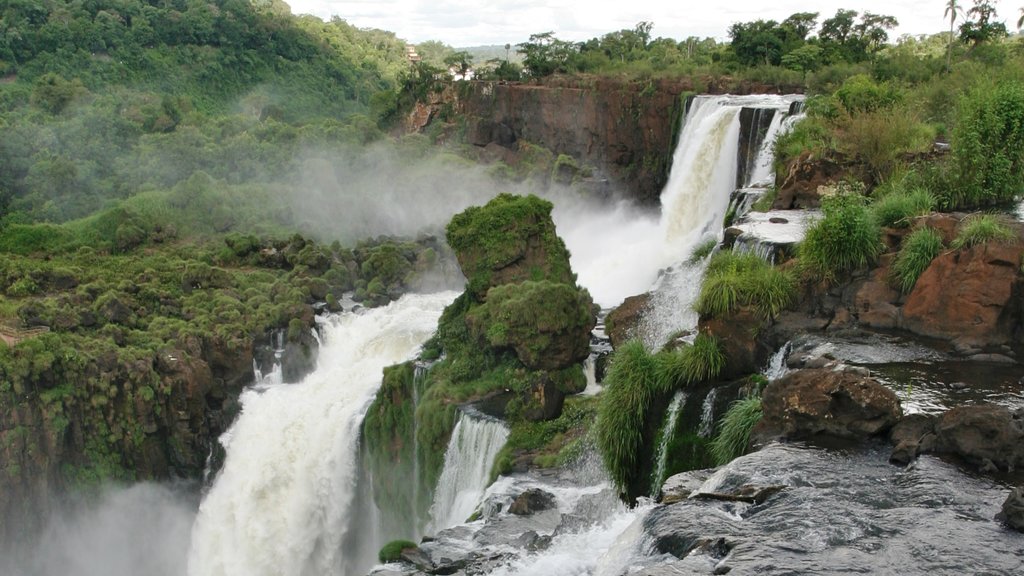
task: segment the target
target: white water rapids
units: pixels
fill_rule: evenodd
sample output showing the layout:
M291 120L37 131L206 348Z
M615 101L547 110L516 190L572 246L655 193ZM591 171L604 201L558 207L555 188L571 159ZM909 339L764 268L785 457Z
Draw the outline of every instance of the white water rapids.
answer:
M317 576L337 573L346 566L341 554L357 477L357 445L362 414L378 388L383 367L410 358L426 338L432 334L443 307L455 297L453 293L407 296L383 308L331 317L325 327L325 340L317 369L299 384L272 386L262 392L248 391L242 397L243 411L230 431L225 464L201 505L193 531L189 565L189 576Z

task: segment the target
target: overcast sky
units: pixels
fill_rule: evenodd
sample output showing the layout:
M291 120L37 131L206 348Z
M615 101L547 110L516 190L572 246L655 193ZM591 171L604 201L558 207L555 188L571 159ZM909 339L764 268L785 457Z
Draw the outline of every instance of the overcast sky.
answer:
M286 0L296 14L314 14L326 19L336 15L356 26L390 30L409 42L437 40L456 47L524 42L533 33L552 31L562 40L581 41L632 26L641 21L653 21L652 37L664 36L680 40L692 36L727 39L727 29L732 23L763 19L782 20L794 12L816 11L821 14L819 22L843 8L895 16L901 24L890 39L905 33L913 34L934 33L949 28L943 16L945 0L854 0L842 1L775 0L766 8L764 0L487 0ZM995 0L998 14L1012 33L1024 0ZM970 0L962 0L960 4L971 5Z

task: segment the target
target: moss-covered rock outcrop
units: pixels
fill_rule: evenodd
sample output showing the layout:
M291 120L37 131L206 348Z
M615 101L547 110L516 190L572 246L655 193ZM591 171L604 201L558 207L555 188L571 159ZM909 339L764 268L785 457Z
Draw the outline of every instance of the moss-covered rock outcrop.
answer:
M405 524L407 532L389 536L408 536L417 519L422 524L432 492L442 471L445 450L458 417L458 406L475 403L483 410L516 423L555 419L560 416L565 395L581 391L586 386L581 364L589 352L589 336L596 320L590 295L576 285L565 246L555 233L550 203L534 196L522 197L502 194L484 206L470 208L453 218L447 228L447 238L467 279L466 291L444 310L435 335L422 352L422 360L436 361L420 382L409 363L386 370L385 381L364 423L364 439L373 478L393 474L394 462L413 462L419 476L398 481L377 480L375 495L386 517L413 519ZM512 462L517 455L504 453L502 460Z
M454 249L460 266L468 281L467 291L475 301L482 302L491 287L518 282L547 280L552 282L575 285L575 277L571 271L568 251L556 233L551 217L551 203L532 196L525 197L501 194L482 207L472 207L453 217L446 230L449 245Z

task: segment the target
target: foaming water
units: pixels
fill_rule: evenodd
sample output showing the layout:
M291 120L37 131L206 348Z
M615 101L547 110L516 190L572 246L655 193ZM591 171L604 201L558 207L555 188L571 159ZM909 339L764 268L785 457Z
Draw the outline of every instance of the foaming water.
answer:
M50 517L44 530L30 549L9 550L0 555L0 574L15 576L184 576L197 495L196 486L177 486L140 483L129 487L107 486L96 498L64 504Z
M193 532L188 565L189 576L298 576L356 572L355 559L344 555L341 546L348 528L360 518L349 518L357 477L357 445L363 413L379 386L383 367L409 358L433 332L443 307L455 297L454 293L407 296L383 308L330 317L324 327L324 346L317 369L299 384L273 386L243 393L241 413L226 441L227 458L217 480L201 504Z

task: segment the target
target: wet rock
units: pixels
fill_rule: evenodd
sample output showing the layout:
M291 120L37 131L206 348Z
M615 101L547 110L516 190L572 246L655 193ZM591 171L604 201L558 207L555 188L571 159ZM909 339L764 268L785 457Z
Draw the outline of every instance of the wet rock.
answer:
M742 307L722 318L701 318L699 322L699 330L716 338L726 360L725 365L717 378L724 380L738 378L747 374L758 373L772 351L758 336L769 323L760 317L752 307Z
M772 209L777 210L801 208L815 208L820 206L821 198L821 190L851 175L857 177L859 173L854 166L849 163L826 158L818 158L806 153L790 163L783 174Z
M637 328L642 322L651 298L651 294L645 293L627 298L620 305L609 313L605 320L607 334L613 347L618 347L628 340L637 336Z
M1002 506L1001 512L997 514L996 519L1001 521L1009 527L1024 533L1024 487L1017 487L1011 491Z
M988 467L990 463L1002 470L1011 470L1024 466L1024 408L1012 412L1005 407L991 404L980 404L954 408L942 414L935 423L935 444L921 447L921 451L956 456L971 464L982 467Z
M784 438L793 440L812 439L819 436L846 439L862 439L886 432L898 421L902 413L899 401L894 392L871 378L849 372L820 369L804 369L789 374L769 384L762 395L763 418L753 430L752 438L755 443L762 443L775 438Z
M732 493L704 492L699 492L691 495L692 499L715 500L729 502L742 502L752 504L762 504L772 496L787 488L786 486L780 485L758 486L760 485L744 485Z
M537 512L551 509L555 507L555 497L551 494L540 489L530 489L517 496L508 509L509 513L521 516L527 516L535 514Z
M674 475L667 479L662 487L662 494L660 502L663 504L670 504L682 501L691 496L690 495L699 490L710 475L710 471L706 470L698 470L681 473Z
M893 464L905 465L912 461L919 453L923 441L928 448L934 440L934 429L936 421L936 416L921 414L910 414L902 418L891 430L889 438L894 447L889 459Z

